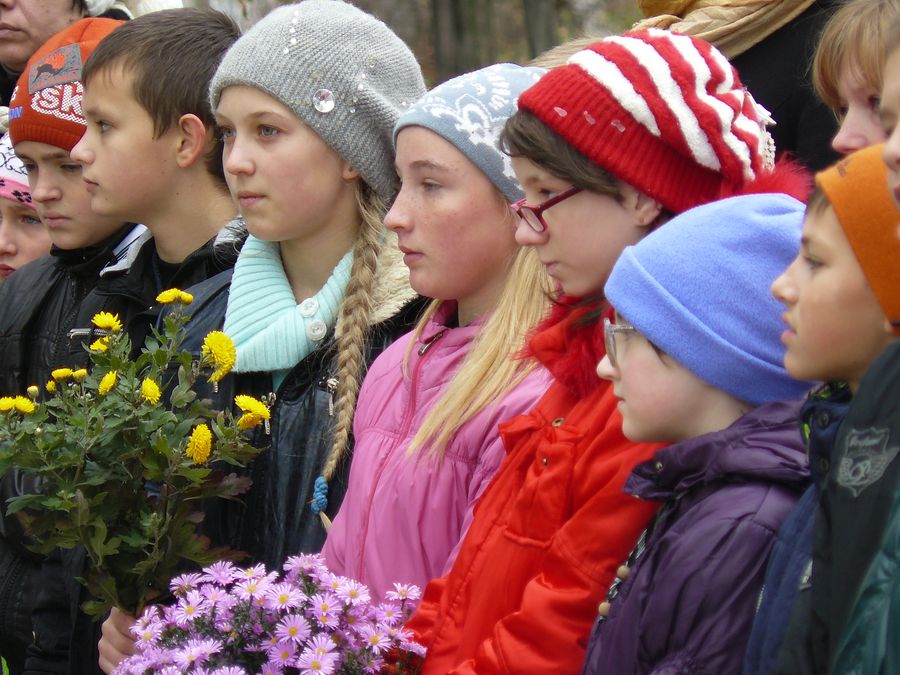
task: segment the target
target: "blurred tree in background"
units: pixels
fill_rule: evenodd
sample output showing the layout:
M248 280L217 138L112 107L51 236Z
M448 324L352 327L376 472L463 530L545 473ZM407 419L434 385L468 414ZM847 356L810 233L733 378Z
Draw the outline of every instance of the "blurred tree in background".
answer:
M635 0L352 0L354 4L384 20L409 44L421 64L428 84L432 86L455 75L497 62L508 61L522 64L551 47L576 37L622 31L639 18ZM246 29L280 2L276 0L185 0L185 4L208 6L227 12Z

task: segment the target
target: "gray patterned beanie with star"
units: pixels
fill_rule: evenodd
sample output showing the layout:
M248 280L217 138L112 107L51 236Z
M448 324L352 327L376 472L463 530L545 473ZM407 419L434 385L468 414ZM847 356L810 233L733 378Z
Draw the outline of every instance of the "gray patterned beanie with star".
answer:
M389 201L395 196L398 185L394 164L392 129L402 111L425 92L421 69L410 49L388 26L373 16L341 0L305 0L299 3L276 8L256 24L231 47L224 57L210 85L210 103L216 109L223 90L228 86L243 85L258 88L284 104L354 168L375 191Z
M394 129L394 143L400 130L409 126L421 126L433 131L451 143L481 170L511 204L524 196L513 171L510 158L498 148L498 139L506 120L516 112L518 96L537 82L546 71L540 68L503 63L494 65L456 77L437 86L422 97L402 114Z

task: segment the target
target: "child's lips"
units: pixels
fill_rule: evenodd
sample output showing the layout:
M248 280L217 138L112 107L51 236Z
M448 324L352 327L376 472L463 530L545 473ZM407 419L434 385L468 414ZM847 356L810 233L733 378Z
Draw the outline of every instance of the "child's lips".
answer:
M264 196L258 193L246 192L239 192L237 195L239 203L242 209L254 206L256 204L263 199Z

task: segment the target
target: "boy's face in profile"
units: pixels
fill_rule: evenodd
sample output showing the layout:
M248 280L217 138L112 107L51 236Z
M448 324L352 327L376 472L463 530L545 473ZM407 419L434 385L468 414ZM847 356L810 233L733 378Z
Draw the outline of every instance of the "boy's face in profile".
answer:
M70 154L83 166L83 177L91 196L91 207L97 213L132 222L152 222L154 214L168 197L168 177L176 167L175 153L177 149L172 129L155 139L153 119L133 95L133 76L122 68L114 66L94 75L84 90L84 110L88 129Z
M69 250L86 247L101 242L122 226L124 221L114 217L96 215L91 208L91 197L83 180L81 166L73 160L65 149L45 143L34 141L20 141L15 149L27 172L34 206L48 232L53 244L62 249Z
M888 184L894 203L900 207L900 123L900 61L900 48L896 48L888 57L883 72L883 83L880 106L880 113L882 125L887 137L883 155L888 171ZM900 236L900 228L897 235Z
M807 212L798 256L772 286L773 295L788 307L783 315L787 328L781 338L786 347L785 366L792 377L802 380L846 381L854 391L866 370L891 339L885 327L886 319L876 298L868 283L833 209L827 206Z

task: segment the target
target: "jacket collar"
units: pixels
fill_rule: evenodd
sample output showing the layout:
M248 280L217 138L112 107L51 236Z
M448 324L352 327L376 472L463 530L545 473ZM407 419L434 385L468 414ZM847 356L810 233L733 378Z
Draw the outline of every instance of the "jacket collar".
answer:
M555 302L549 317L540 324L529 339L526 354L532 356L545 366L555 379L582 396L589 394L599 385L600 381L596 373L596 366L606 353L603 332L603 317L612 317L613 309L604 299L584 300L570 296L563 296Z
M668 500L699 486L719 481L742 482L757 482L761 480L802 489L808 479L803 440L797 423L802 401L782 401L764 404L748 412L725 429L707 434L669 446L657 452L653 459L637 465L625 485L625 491L645 499Z

